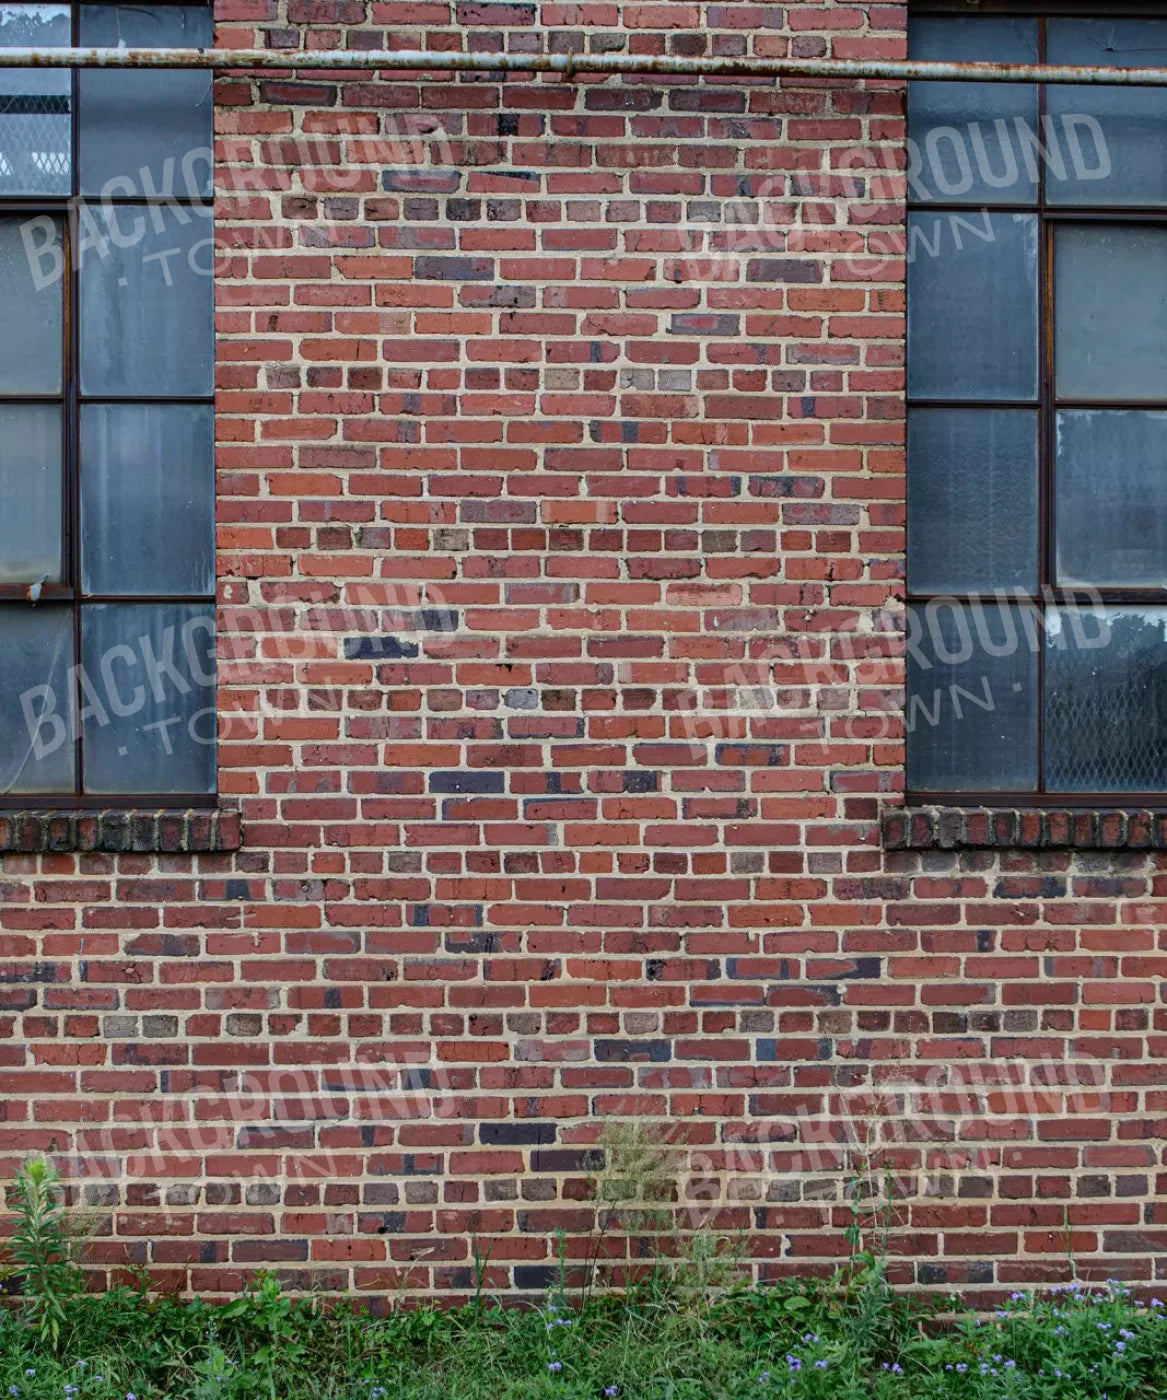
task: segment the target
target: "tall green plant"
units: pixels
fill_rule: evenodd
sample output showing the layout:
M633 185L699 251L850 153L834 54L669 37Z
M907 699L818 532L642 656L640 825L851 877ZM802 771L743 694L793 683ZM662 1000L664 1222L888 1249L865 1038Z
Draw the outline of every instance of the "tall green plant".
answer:
M50 1159L42 1156L29 1156L17 1172L12 1188L16 1215L16 1225L10 1246L12 1255L22 1275L22 1293L28 1300L31 1319L38 1329L41 1340L56 1351L60 1348L61 1328L66 1316L65 1305L81 1289L81 1273L70 1257L70 1247L64 1220L63 1195L57 1169Z

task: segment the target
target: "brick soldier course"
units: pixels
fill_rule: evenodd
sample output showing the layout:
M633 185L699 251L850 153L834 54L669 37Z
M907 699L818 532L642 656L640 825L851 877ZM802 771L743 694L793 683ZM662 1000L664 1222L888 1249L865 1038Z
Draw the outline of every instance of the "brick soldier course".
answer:
M897 5L219 0L217 44L287 50L289 72L224 73L216 82L221 812L56 817L13 813L1 822L3 1167L48 1149L110 1215L90 1254L107 1278L141 1264L163 1285L221 1294L269 1265L296 1286L463 1295L473 1286L473 1241L490 1250L487 1287L531 1293L555 1278L557 1229L580 1257L601 1130L614 1120L667 1122L692 1156L679 1184L709 1228L736 1236L759 1278L831 1269L846 1252L847 1185L865 1154L896 1170L892 1271L898 1283L982 1293L1067 1277L1067 1247L1086 1277L1163 1278L1166 828L1156 814L903 813L904 90L892 82L293 72L297 50L339 47L896 59L906 56L906 11Z

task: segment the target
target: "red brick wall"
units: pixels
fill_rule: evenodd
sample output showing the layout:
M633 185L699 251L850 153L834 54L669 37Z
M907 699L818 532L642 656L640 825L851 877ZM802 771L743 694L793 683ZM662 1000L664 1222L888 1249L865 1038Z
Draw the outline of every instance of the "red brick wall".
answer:
M246 840L236 855L8 855L2 875L5 1161L50 1148L111 1214L93 1257L201 1291L236 1288L255 1267L373 1293L470 1287L473 1235L490 1254L489 1287L541 1288L554 1272L557 1227L583 1252L590 1150L611 1120L663 1121L686 1144L681 1220L740 1236L759 1277L830 1267L846 1251L847 1185L865 1154L897 1173L891 1248L900 1282L985 1289L1065 1276L1067 1231L1083 1272L1150 1279L1160 1243L1161 856L1126 852L885 850L877 817L902 789L903 356L902 93L894 84L272 73L219 79L219 502L223 796L241 806ZM906 14L896 5L220 0L220 45L902 57Z

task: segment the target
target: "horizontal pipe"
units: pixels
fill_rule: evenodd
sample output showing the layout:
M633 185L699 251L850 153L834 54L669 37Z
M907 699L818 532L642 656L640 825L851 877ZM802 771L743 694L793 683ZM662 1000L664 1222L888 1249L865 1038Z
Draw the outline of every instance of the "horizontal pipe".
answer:
M444 72L557 73L569 77L584 73L637 73L661 75L909 81L918 80L1142 86L1167 86L1167 68L956 63L907 60L841 60L817 58L690 57L667 55L601 54L527 54L431 51L179 49L169 48L0 48L0 68L139 68L241 70L331 70Z

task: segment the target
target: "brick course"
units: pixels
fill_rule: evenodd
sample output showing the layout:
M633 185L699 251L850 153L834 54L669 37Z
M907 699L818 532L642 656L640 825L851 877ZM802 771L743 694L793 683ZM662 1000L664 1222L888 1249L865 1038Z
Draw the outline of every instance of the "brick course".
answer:
M487 1287L536 1291L554 1278L557 1227L580 1258L602 1124L643 1117L682 1129L715 1229L740 1234L758 1277L834 1268L845 1248L846 1184L865 1152L894 1165L902 1195L889 1245L898 1282L981 1293L1067 1277L1067 1237L1084 1276L1161 1277L1165 862L1156 821L1090 822L1090 839L1023 839L1025 817L902 818L903 357L903 90L887 83L310 73L217 80L221 795L243 818L240 850L56 849L49 838L4 856L0 1068L8 1169L29 1149L53 1150L111 1216L93 1251L103 1271L144 1264L163 1285L222 1293L269 1265L295 1285L464 1294L473 1284L472 1236L491 1243ZM352 47L902 58L906 11L896 5L219 0L220 46Z

